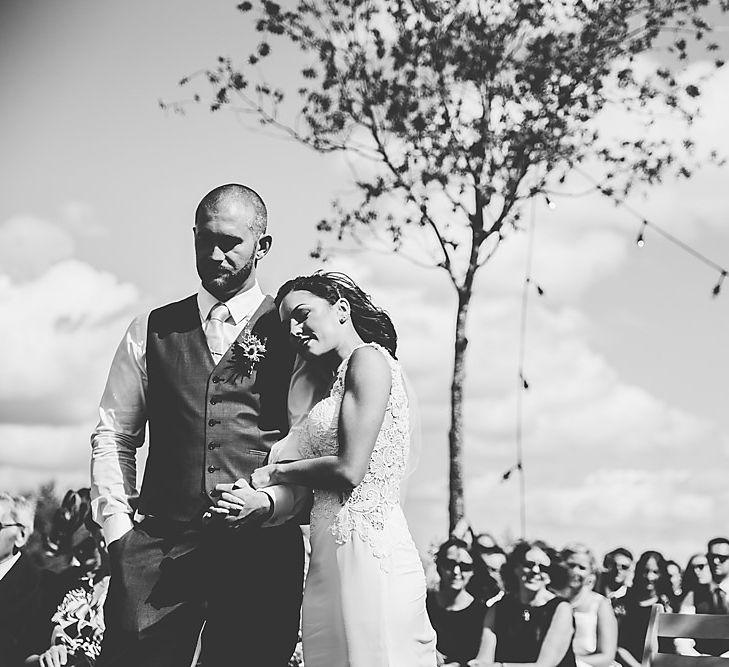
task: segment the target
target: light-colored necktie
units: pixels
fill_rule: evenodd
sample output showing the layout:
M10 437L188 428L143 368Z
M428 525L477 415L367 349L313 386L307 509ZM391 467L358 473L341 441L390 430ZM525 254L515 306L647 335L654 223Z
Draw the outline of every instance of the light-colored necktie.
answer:
M213 306L210 312L207 324L205 328L205 333L209 348L213 357L216 362L224 355L227 349L224 336L224 322L229 318L230 314L229 310L226 304L219 302Z

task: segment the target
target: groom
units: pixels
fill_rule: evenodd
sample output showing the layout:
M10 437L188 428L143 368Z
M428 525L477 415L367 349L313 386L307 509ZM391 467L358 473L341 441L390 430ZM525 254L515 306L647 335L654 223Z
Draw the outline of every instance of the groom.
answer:
M198 293L134 319L116 352L100 406L100 421L92 437L92 502L95 520L102 526L109 548L112 576L105 609L106 631L97 667L126 666L189 667L201 632L202 662L206 667L230 664L284 667L297 641L303 572L303 549L299 525L291 520L306 499L305 490L282 486L255 492L246 481L288 430L287 400L292 419L309 409L314 385L304 377L291 379L293 356L272 298L263 295L256 280L256 267L271 247L266 208L258 194L244 185L230 184L216 188L204 197L196 210L194 232L196 264L201 283ZM231 491L246 504L238 516L204 515L223 491ZM149 450L141 492L136 491L136 449L143 444L146 424L149 428ZM135 510L145 518L133 524Z

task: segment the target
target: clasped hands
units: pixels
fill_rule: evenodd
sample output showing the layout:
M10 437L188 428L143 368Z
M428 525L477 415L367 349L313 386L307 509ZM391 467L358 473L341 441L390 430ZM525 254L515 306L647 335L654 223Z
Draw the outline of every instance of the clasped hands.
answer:
M217 484L215 488L219 492L220 496L214 505L209 508L203 517L205 521L221 521L231 527L239 527L266 516L271 510L273 501L267 494L260 491L261 488L274 484L276 464L271 464L255 470L251 476L251 483L243 479L239 479L233 484Z

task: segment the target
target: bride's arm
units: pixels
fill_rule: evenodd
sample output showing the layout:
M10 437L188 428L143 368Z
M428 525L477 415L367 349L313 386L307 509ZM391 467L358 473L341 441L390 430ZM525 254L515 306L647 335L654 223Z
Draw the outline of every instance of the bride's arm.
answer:
M274 484L300 484L314 488L347 491L357 486L365 476L372 451L383 422L391 388L391 373L389 364L381 352L369 346L356 349L351 357L347 368L338 426L339 454L280 464L269 465L254 471L251 482L256 489Z

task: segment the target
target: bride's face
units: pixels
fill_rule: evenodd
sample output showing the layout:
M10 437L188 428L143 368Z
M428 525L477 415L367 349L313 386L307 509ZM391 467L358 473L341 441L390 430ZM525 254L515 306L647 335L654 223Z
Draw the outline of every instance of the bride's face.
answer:
M293 291L286 296L281 303L279 310L283 326L288 327L290 336L298 351L306 356L320 357L334 350L341 343L344 333L343 323L346 319L346 307L340 302L333 304L307 291Z

